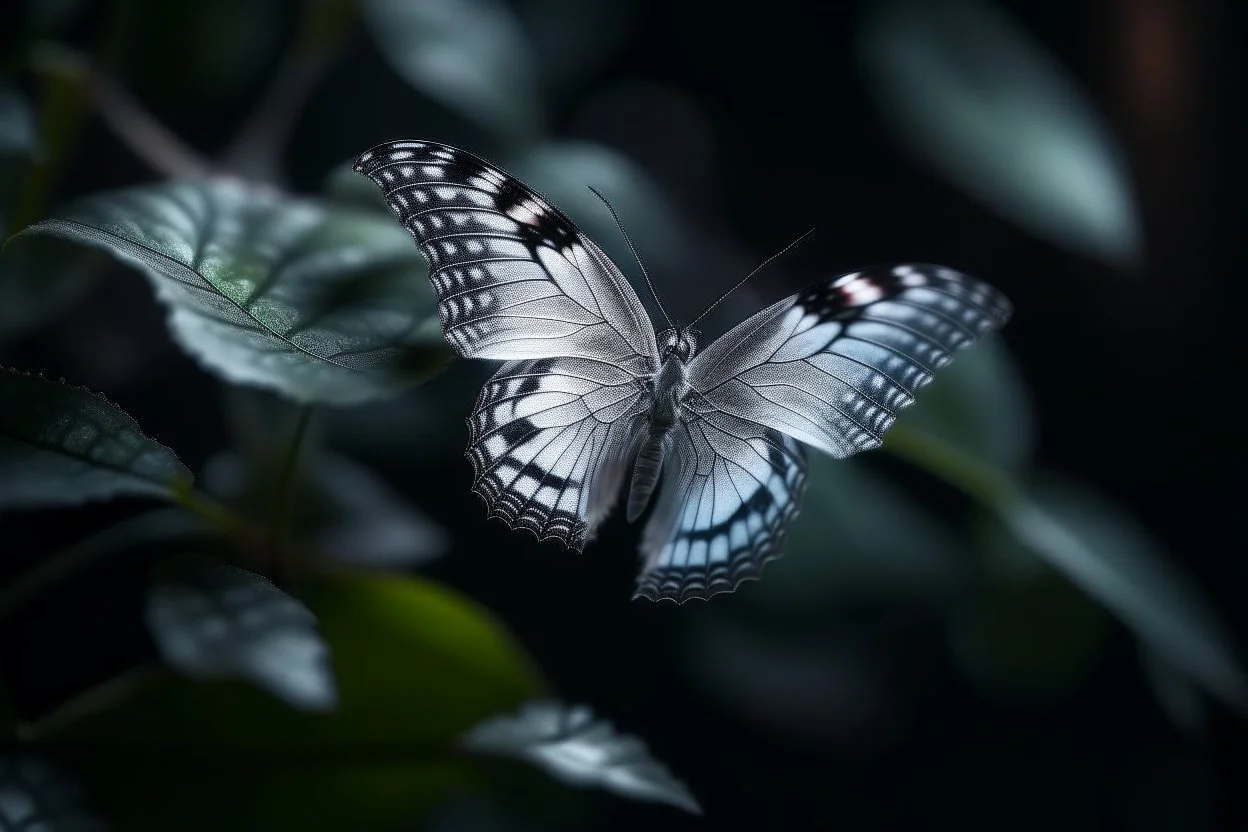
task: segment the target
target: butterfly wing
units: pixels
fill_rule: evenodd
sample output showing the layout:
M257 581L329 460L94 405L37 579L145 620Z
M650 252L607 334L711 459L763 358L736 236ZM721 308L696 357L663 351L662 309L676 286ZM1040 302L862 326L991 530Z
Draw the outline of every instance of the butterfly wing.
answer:
M415 239L429 264L429 276L437 295L442 332L456 351L464 357L509 360L570 356L609 361L641 375L653 373L658 361L653 327L638 297L620 270L569 218L529 187L465 150L431 142L403 140L381 144L360 155L353 167L379 185L389 206Z
M918 389L959 350L1007 321L1013 309L1006 298L987 284L948 268L920 263L862 270L813 285L768 307L728 332L690 362L690 406L714 420L716 412L765 424L839 458L879 446L898 410L911 404Z
M732 590L742 581L757 576L763 565L780 553L787 528L797 512L806 470L799 440L839 458L879 446L897 411L913 402L915 393L958 350L1009 319L1011 304L990 286L946 267L912 264L860 271L816 284L753 315L696 355L687 369L691 389L685 399L685 420L673 439L675 464L666 471L659 502L642 541L643 567L637 594L653 599L683 600Z
M484 385L469 421L470 441L467 453L474 470L474 490L486 503L491 515L504 520L511 528L528 530L541 539L552 538L580 551L612 507L635 451L634 444L649 401L645 386L628 371L606 361L564 357L508 362Z
M763 566L780 553L787 530L799 507L807 473L804 449L793 439L753 421L720 414L714 420L695 414L675 426L659 499L642 538L643 567L634 597L682 602L692 598L710 599L713 595L734 590L742 581L758 577Z

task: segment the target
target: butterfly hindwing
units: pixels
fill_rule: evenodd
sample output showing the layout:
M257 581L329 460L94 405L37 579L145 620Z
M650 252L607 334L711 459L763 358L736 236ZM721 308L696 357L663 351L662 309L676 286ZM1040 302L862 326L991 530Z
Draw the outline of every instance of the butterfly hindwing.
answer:
M643 566L635 596L681 603L691 598L707 599L719 593L732 591L743 581L757 577L765 564L780 554L788 528L798 511L807 473L804 451L795 440L759 423L721 414L714 421L693 413L674 429L665 478L657 505L642 537Z
M403 140L381 144L360 155L354 169L370 177L381 189L388 205L416 240L429 265L429 276L438 298L442 330L450 344L461 356L507 360L573 356L609 361L643 375L656 370L657 354L653 328L639 299L619 269L568 217L527 186L467 151L432 142Z
M542 539L553 538L579 551L590 538L613 504L632 460L632 451L648 401L643 385L629 372L607 362L576 358L554 358L507 362L486 384L469 419L470 439L467 455L474 469L474 491L484 499L491 513L515 528L526 529Z
M948 268L919 263L862 270L818 283L759 312L721 337L693 359L689 367L690 407L707 412L711 420L719 413L768 425L838 458L880 446L899 409L912 404L915 394L955 352L1006 321L1011 313L1010 303L989 285Z

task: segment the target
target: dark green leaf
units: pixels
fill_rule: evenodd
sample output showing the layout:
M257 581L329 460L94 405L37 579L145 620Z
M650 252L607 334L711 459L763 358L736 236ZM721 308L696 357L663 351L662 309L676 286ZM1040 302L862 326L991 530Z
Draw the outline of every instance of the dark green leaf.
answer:
M335 563L357 567L396 569L425 564L443 554L448 543L447 532L402 498L372 470L348 458L329 452L320 452L303 461L299 488L296 537L319 555ZM275 497L271 483L260 483L242 456L227 452L211 459L205 471L204 483L211 492L239 506L241 511L263 521Z
M26 754L6 753L0 757L0 832L103 832L106 827L90 808L87 800L80 787L58 768L46 760Z
M181 559L174 573L157 583L148 594L146 614L148 628L166 662L189 677L202 680L239 678L251 681L293 706L308 710L332 710L336 703L336 689L326 646L317 630L315 616L299 601L280 590L261 576L209 558Z
M871 470L869 465L859 460L835 460L822 454L810 454L808 484L801 511L791 529L784 555L768 568L765 578L748 595L778 612L820 606L836 598L854 597L867 593L928 597L948 595L966 579L964 546L905 493Z
M1094 106L1055 60L996 10L981 4L963 0L952 3L887 3L869 18L861 38L861 57L877 97L899 141L957 184L1006 218L1055 243L1119 266L1132 263L1141 256L1141 228L1122 155Z
M368 28L382 54L398 74L422 92L502 138L517 141L528 140L540 130L544 119L533 58L522 28L507 5L497 0L425 0L415 3L404 0L364 0L362 9Z
M991 695L1031 697L1061 695L1078 683L1101 656L1107 634L1108 616L1097 603L1024 545L993 518L982 535L977 554L981 562L980 582L970 590L956 610L950 633L953 652L972 679Z
M145 436L132 418L97 393L0 367L0 509L65 504L126 495L170 498L178 486L191 482L191 474L168 448Z
M269 387L299 401L350 404L390 396L439 369L450 355L441 338L423 259L399 224L373 213L283 196L228 180L166 182L98 195L22 232L55 235L105 249L119 259L143 269L170 310L170 326L180 345L227 381Z
M702 810L689 790L652 756L642 741L630 736L617 734L609 722L596 720L590 708L543 701L529 703L515 715L495 716L474 727L460 742L468 750L516 757L543 768L553 776L571 785L600 787L633 799L666 803L700 815Z
M899 414L898 425L939 438L966 454L1010 472L1022 471L1029 464L1034 438L1028 390L1001 338L992 336L957 354L950 364L936 373L931 383L918 393L916 403Z
M138 684L66 709L40 726L36 734L70 764L121 830L322 829L387 832L411 823L451 790L471 785L475 776L468 761L452 752L456 738L488 716L510 710L543 691L532 662L489 614L468 600L432 582L388 577L344 575L309 579L300 594L316 616L332 655L340 699L333 713L298 712L244 682L195 682L165 671L149 676Z
M1003 519L1018 539L1049 562L1126 623L1147 648L1235 708L1248 708L1248 686L1226 633L1200 591L1141 527L1101 496L1073 483L1051 480L1040 484L1029 496L1015 499L1001 507Z
M613 57L635 31L641 15L634 0L529 0L521 5L527 30L533 42L532 50L539 64L543 79L549 84L562 85L579 84L587 74L599 68Z

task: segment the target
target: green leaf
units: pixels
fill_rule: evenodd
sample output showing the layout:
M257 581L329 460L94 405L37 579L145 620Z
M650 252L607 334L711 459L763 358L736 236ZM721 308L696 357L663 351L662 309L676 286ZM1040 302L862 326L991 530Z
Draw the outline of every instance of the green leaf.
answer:
M92 810L80 786L50 761L27 754L6 753L0 756L0 832L73 830L73 832L104 832L106 826Z
M1123 158L1106 124L1082 90L1048 53L993 8L966 0L954 3L885 3L869 17L860 37L860 57L879 103L900 143L996 212L1044 239L1117 266L1131 265L1141 257L1142 230Z
M340 575L310 579L300 594L317 618L331 653L340 698L333 713L297 712L248 684L226 681L197 683L164 671L86 698L36 727L40 741L69 764L119 828L130 830L311 829L392 830L413 822L451 790L473 785L476 776L469 761L452 751L457 738L480 721L542 693L544 688L529 658L489 614L465 598L432 582L394 577Z
M190 483L192 476L169 449L144 435L135 420L97 393L0 367L0 509L72 504L124 495L172 498L177 487Z
M1235 708L1248 709L1248 687L1229 638L1200 591L1141 527L1101 496L1075 484L1053 479L1039 484L1030 494L1005 502L999 510L1013 534L1126 623L1149 650Z
M175 571L153 586L147 598L146 618L151 635L167 663L192 679L243 678L251 681L294 707L309 710L332 710L336 703L335 683L328 661L328 649L317 630L316 619L303 603L281 591L264 577L210 558L183 558L168 568Z
M520 24L506 4L496 0L365 0L361 7L366 24L380 52L399 75L422 92L502 138L521 144L539 132L544 119L533 56Z
M958 450L1012 473L1024 470L1029 464L1034 442L1034 428L1028 391L1012 358L1000 337L993 335L958 353L951 363L936 373L931 383L919 392L915 404L899 413L897 426L940 438Z
M633 799L667 803L694 814L702 814L701 808L687 787L651 756L644 743L634 737L617 734L610 723L597 720L586 706L564 706L558 702L530 702L516 715L495 716L474 727L460 742L463 747L473 751L516 757L543 768L555 778L572 785L600 787Z
M54 218L31 226L21 234L50 234L98 247L143 270L170 311L169 323L176 340L209 369L231 382L267 387L302 402L350 404L391 396L440 369L451 355L442 340L423 260L404 230L392 220L364 211L283 196L231 180L165 182L98 195L81 201Z
M918 504L860 460L835 460L823 454L810 454L808 484L800 512L789 533L784 556L768 566L766 575L747 596L778 612L823 606L833 599L878 594L927 597L949 595L966 580L964 546Z

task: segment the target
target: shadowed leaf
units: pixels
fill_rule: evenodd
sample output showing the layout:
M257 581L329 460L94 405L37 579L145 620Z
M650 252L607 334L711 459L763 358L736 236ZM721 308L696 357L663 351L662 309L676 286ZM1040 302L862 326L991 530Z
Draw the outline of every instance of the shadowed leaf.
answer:
M423 260L400 225L372 213L279 195L231 181L174 181L88 197L56 217L27 228L22 234L51 234L104 249L119 259L142 269L170 310L169 324L177 341L206 367L232 382L264 386L300 401L349 404L390 396L441 368L449 354L441 338Z
M415 3L404 0L365 0L362 5L363 16L375 43L392 68L412 86L497 135L516 141L528 140L538 132L544 119L533 58L523 31L507 4L494 0L424 0Z
M0 754L0 832L103 832L107 827L89 807L86 797L79 786L55 766L43 759L25 754Z
M1002 518L1018 539L1049 562L1126 623L1149 650L1235 708L1248 709L1248 687L1229 639L1200 591L1141 528L1098 495L1071 483L1052 480L1040 484L1029 496L1014 499L1001 507Z
M70 504L119 496L171 497L177 485L191 482L191 474L169 449L144 435L135 420L101 396L90 391L0 367L0 509Z
M265 578L212 559L196 558L178 562L176 572L154 586L148 594L146 616L148 627L165 661L192 679L248 679L294 707L307 710L332 710L336 702L336 690L326 645L317 630L316 619L303 603L281 591Z
M0 156L28 156L35 152L37 144L36 130L33 116L26 102L17 89L0 81Z
M1123 159L1102 118L1067 73L1042 49L991 7L963 0L950 3L891 2L872 15L861 34L860 55L879 102L899 142L1005 218L1054 243L1120 267L1132 265L1141 257L1141 228Z
M339 575L304 579L299 594L314 614L332 654L339 704L332 713L297 711L244 681L197 682L163 670L146 677L140 683L102 693L41 723L38 741L70 765L119 829L159 832L235 829L325 829L388 832L411 825L449 794L477 783L470 761L451 752L456 738L483 719L542 693L542 684L529 658L490 614L467 599L430 581L391 577Z
M701 814L701 808L688 789L651 755L642 741L630 736L617 734L609 723L597 720L586 706L569 707L553 702L530 702L515 715L495 716L476 726L462 738L461 745L469 750L516 757L543 768L553 776L571 785L600 787L629 798L667 803L695 814Z

